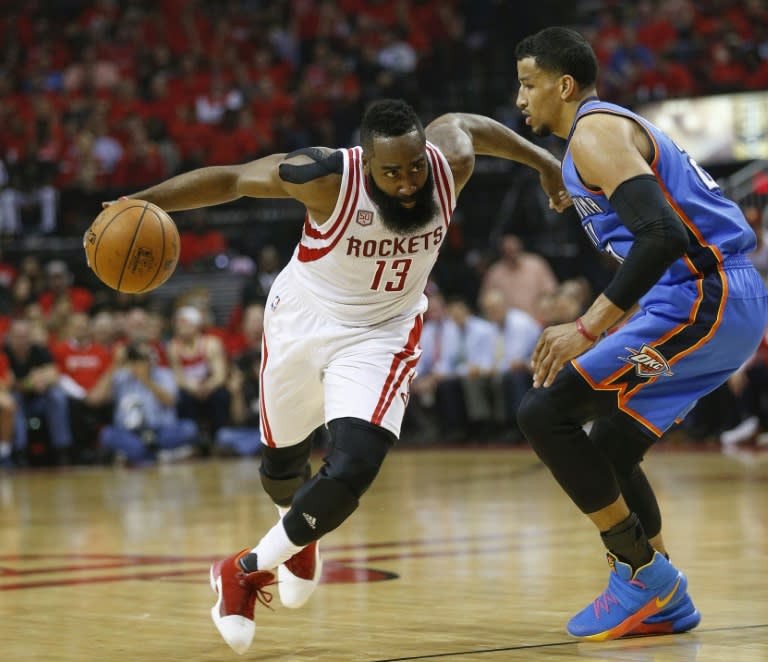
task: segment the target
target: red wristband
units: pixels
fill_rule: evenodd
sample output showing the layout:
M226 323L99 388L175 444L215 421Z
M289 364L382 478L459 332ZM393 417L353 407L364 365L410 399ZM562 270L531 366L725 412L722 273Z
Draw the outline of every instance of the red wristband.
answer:
M578 332L589 341L594 343L598 338L594 335L587 331L580 317L576 321L576 327Z

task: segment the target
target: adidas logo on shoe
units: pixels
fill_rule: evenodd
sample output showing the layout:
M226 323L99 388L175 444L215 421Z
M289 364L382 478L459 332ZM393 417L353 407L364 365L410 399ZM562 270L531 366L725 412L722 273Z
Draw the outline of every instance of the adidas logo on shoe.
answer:
M313 516L305 512L301 514L305 520L310 527L314 530L316 529L317 519Z

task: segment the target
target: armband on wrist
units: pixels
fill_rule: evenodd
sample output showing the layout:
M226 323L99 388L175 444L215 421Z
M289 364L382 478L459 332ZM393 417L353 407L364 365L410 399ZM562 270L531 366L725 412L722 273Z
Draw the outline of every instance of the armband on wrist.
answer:
M576 321L576 328L579 333L588 340L593 343L597 341L598 337L589 332L585 327L580 317Z

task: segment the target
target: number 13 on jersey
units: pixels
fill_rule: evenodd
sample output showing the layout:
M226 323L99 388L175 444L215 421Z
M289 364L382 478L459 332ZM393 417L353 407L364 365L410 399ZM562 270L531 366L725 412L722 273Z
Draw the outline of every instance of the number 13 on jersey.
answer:
M412 258L404 258L391 261L383 260L377 260L376 265L376 271L370 287L371 290L378 291L382 289L388 292L402 291L404 287L407 275L412 263Z

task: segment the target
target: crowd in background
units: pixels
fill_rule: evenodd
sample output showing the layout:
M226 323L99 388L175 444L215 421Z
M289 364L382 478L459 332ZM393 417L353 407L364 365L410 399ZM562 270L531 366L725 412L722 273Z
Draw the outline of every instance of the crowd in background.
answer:
M0 0L0 237L8 255L20 236L79 237L92 218L96 201L130 192L192 167L242 161L307 145L343 146L355 143L358 120L368 101L383 97L404 97L426 121L442 112L457 110L487 114L525 133L514 105L516 72L514 48L519 36L553 21L575 25L590 37L601 63L601 97L632 107L649 100L768 88L768 10L760 0L543 1L532 7L502 0L157 0L33 0L23 4ZM201 272L221 268L220 259L251 276L236 306L217 320L208 299L184 292L168 306L149 296L121 296L78 276L79 253L43 260L30 254L0 260L0 462L152 462L213 453L250 454L258 450L258 365L263 307L269 284L287 257L286 246L260 241L248 255L234 255L226 234L208 226L202 212L183 227L180 271ZM411 442L486 440L520 442L514 418L517 403L530 382L527 359L544 325L574 320L611 273L593 252L583 255L584 279L566 272L509 232L465 242L455 222L427 292L430 303L422 339L423 354L404 426L404 438ZM762 401L768 374L762 348L753 362L689 416L687 432L696 439L723 436L726 443L739 443L768 429L768 408ZM754 226L762 240L762 212L755 209Z
M766 88L768 84L768 11L761 0L642 0L632 3L598 0L573 3L545 1L533 9L498 0L231 0L226 2L197 0L70 0L18 2L0 1L0 162L0 233L79 231L58 200L62 191L135 190L176 172L196 166L242 161L275 151L289 151L303 145L351 145L362 109L372 99L389 96L404 97L427 119L447 110L477 111L517 125L520 116L513 109L516 76L514 52L515 34L547 11L546 19L575 24L590 37L601 63L601 96L631 106L647 100Z

